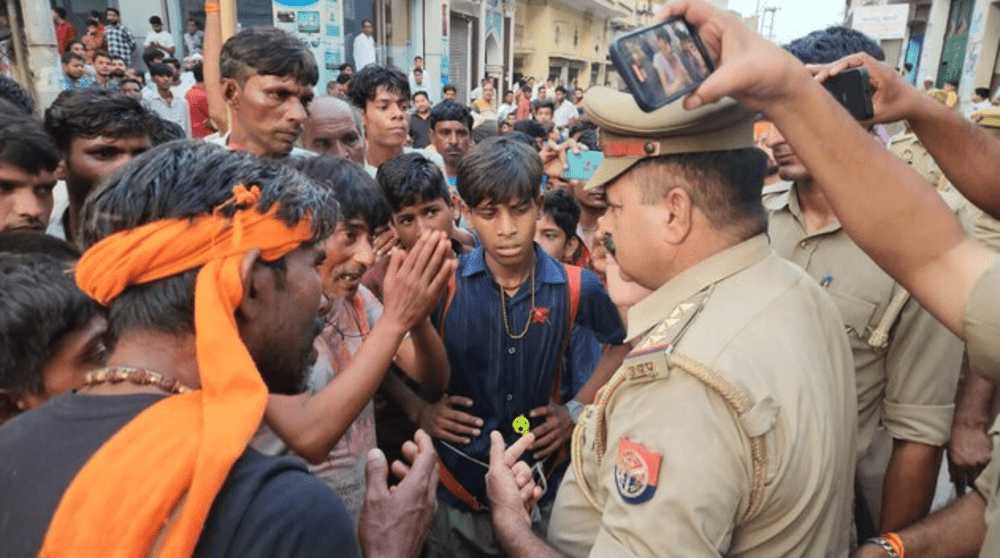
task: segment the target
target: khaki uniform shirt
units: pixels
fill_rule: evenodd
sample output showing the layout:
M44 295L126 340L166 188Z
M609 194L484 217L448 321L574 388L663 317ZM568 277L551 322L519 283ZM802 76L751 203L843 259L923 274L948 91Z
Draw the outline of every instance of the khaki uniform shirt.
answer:
M979 279L969 296L964 313L964 327L971 369L975 372L995 381L1000 381L1000 295L1000 258ZM986 500L985 522L987 529L980 557L996 557L1000 551L1000 417L989 430L993 446L990 463L976 480L976 488Z
M942 174L938 166L933 158L922 144L914 133L910 132L896 135L891 138L888 147L889 151L908 164L928 182L932 184L938 184Z
M634 306L629 313L629 338L640 342L577 423L573 443L573 463L558 492L550 524L549 540L559 551L574 557L847 556L852 494L855 401L850 353L837 310L812 279L771 252L762 234L711 257L684 272Z
M960 370L963 348L961 341L910 297L891 327L885 347L878 347L869 342L891 300L901 287L869 258L847 235L837 221L810 235L806 231L794 184L787 192L766 197L765 204L770 212L769 235L775 252L801 267L828 291L840 311L853 354L858 396L858 449L860 454L869 449L878 426L884 426L891 438L941 446L949 440L958 377Z

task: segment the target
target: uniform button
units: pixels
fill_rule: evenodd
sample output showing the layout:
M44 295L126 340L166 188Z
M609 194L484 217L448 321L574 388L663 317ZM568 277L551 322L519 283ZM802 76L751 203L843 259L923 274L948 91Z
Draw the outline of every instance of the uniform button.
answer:
M515 348L513 347L509 347L508 350L508 354L513 355L515 352Z
M513 397L512 398L512 394L508 394L506 397L507 401L511 401Z
M804 248L809 248L811 244L811 242L807 240L803 240L800 244L801 247Z

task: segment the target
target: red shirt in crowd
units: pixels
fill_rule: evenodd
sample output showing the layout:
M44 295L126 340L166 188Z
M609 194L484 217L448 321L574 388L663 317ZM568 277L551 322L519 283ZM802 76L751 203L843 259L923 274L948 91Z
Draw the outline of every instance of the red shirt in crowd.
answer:
M191 87L188 91L185 96L190 112L190 118L192 138L199 139L211 135L214 131L209 125L209 109L204 85L199 83Z
M70 41L76 38L77 33L73 25L66 21L62 21L64 22L56 27L56 31L58 47L59 52L61 53L65 52Z

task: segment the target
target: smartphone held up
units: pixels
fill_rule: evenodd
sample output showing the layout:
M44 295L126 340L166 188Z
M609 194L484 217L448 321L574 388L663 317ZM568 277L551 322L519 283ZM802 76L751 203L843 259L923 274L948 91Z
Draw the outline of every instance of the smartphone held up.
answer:
M696 89L714 68L695 30L682 18L672 18L651 26L642 28L617 38L609 47L611 60L629 88L639 107L646 112L650 112L682 97Z

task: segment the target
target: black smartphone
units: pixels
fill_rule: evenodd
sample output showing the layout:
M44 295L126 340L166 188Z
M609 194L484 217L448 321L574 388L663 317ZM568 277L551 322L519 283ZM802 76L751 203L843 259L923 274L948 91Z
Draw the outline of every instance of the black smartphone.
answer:
M870 120L874 115L872 100L872 91L867 70L863 67L857 67L845 71L826 80L824 86L849 112L857 120Z
M633 31L614 40L609 47L611 60L626 83L640 108L648 113L693 91L715 69L695 30L683 18L671 18L658 24Z

